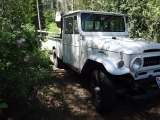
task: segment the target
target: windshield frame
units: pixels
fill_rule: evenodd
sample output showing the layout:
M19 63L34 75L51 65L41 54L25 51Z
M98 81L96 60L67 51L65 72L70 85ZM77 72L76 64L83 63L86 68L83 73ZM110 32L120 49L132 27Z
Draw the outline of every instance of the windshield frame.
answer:
M126 32L126 24L125 17L123 15L111 14L104 14L88 13L81 13L81 30L84 32L97 32L95 33L100 32L113 32L117 33L118 32L122 32L120 33ZM93 22L91 21L95 22L93 23L94 26L96 21L97 22L100 22L97 24L103 24L102 27L103 25L103 30L97 30L96 31L95 26L93 27L95 28L91 30L87 30L84 28L84 24L87 24L83 22L86 21L88 22L89 20L88 21L84 19L92 19L89 21ZM112 22L112 20L114 20L120 23L121 22L121 29L119 24L119 30L117 31L118 30L114 30L108 29L110 30L104 30L104 25L105 23L103 22ZM95 18L99 16L102 18L98 18L98 20ZM85 17L82 15L86 15L86 17ZM99 25L99 29L100 27L102 25ZM119 20L120 17L121 21ZM115 24L114 27L116 27ZM104 16L104 21L103 19ZM92 17L94 18L91 18ZM103 20L100 20L101 19Z

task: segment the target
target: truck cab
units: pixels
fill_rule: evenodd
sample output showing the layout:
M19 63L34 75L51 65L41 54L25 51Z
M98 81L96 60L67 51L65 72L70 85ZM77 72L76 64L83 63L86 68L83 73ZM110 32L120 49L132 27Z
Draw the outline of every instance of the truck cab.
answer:
M78 72L87 76L87 78L90 82L90 86L92 93L93 104L94 104L98 112L102 113L107 111L111 109L115 104L115 99L117 94L123 94L130 98L137 99L144 98L159 94L160 78L160 44L148 41L141 38L129 38L127 30L126 16L120 13L105 12L97 11L74 11L63 15L61 19L62 27L61 29L62 39L53 39L54 42L49 45L53 46L51 47L56 53L54 51L53 57L57 64L57 57L61 59L68 65L73 69Z
M101 39L99 42L103 41L102 39L109 38L115 38L118 36L127 36L128 34L126 30L126 23L125 16L122 14L114 13L110 13L91 11L74 11L76 12L69 13L62 16L63 26L62 31L63 53L62 51L63 57L63 61L76 68L79 68L77 69L80 73L83 68L89 54L93 54L94 51L90 50L92 46L91 45L92 40L95 39Z

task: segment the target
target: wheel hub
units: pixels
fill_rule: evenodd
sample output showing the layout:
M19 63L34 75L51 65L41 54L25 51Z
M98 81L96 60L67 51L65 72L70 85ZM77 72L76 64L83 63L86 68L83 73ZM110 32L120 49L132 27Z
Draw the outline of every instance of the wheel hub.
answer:
M95 106L99 106L101 97L100 96L100 87L95 87L94 90L94 104Z

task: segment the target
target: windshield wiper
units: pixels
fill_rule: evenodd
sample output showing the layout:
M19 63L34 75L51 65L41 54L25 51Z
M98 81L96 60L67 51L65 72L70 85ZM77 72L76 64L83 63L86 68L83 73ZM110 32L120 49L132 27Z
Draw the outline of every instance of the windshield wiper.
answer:
M86 20L94 14L92 13L88 15L84 20L85 21Z
M108 20L106 21L109 22L115 17L115 14L111 15L108 16L113 16Z

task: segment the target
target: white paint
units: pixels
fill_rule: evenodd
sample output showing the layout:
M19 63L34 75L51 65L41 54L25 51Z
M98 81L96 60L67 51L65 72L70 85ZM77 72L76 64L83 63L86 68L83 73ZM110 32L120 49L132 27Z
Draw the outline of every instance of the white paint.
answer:
M130 71L131 61L136 58L140 58L142 59L145 57L156 56L160 56L160 52L158 52L144 53L144 50L155 49L160 49L160 44L158 43L150 42L143 40L145 39L137 38L131 38L125 37L128 35L127 31L123 32L86 32L82 31L81 26L81 21L80 14L85 12L87 11L77 12L77 11L65 15L63 18L71 16L77 16L79 34L68 34L68 35L63 33L63 40L58 39L60 40L55 39L51 41L50 39L47 43L43 43L47 45L50 50L54 45L58 50L58 56L63 59L64 62L70 65L74 68L76 68L76 70L81 72L82 69L87 60L90 59L97 62L102 63L108 72L114 75L122 75L128 73L130 73L134 78L136 80L149 77L149 75L151 75L155 76L160 75L160 73L153 73L154 69L160 68L160 65L145 67L146 68L142 67L137 71L133 72L134 71ZM124 60L124 65L122 68L118 68L116 65L118 61ZM146 71L148 75L143 75L136 77L135 76L137 72L141 72L142 71ZM101 12L93 12L97 14L101 14ZM105 14L115 14L113 13L102 13ZM114 36L117 39L113 39ZM124 16L125 15L119 14L120 15Z

